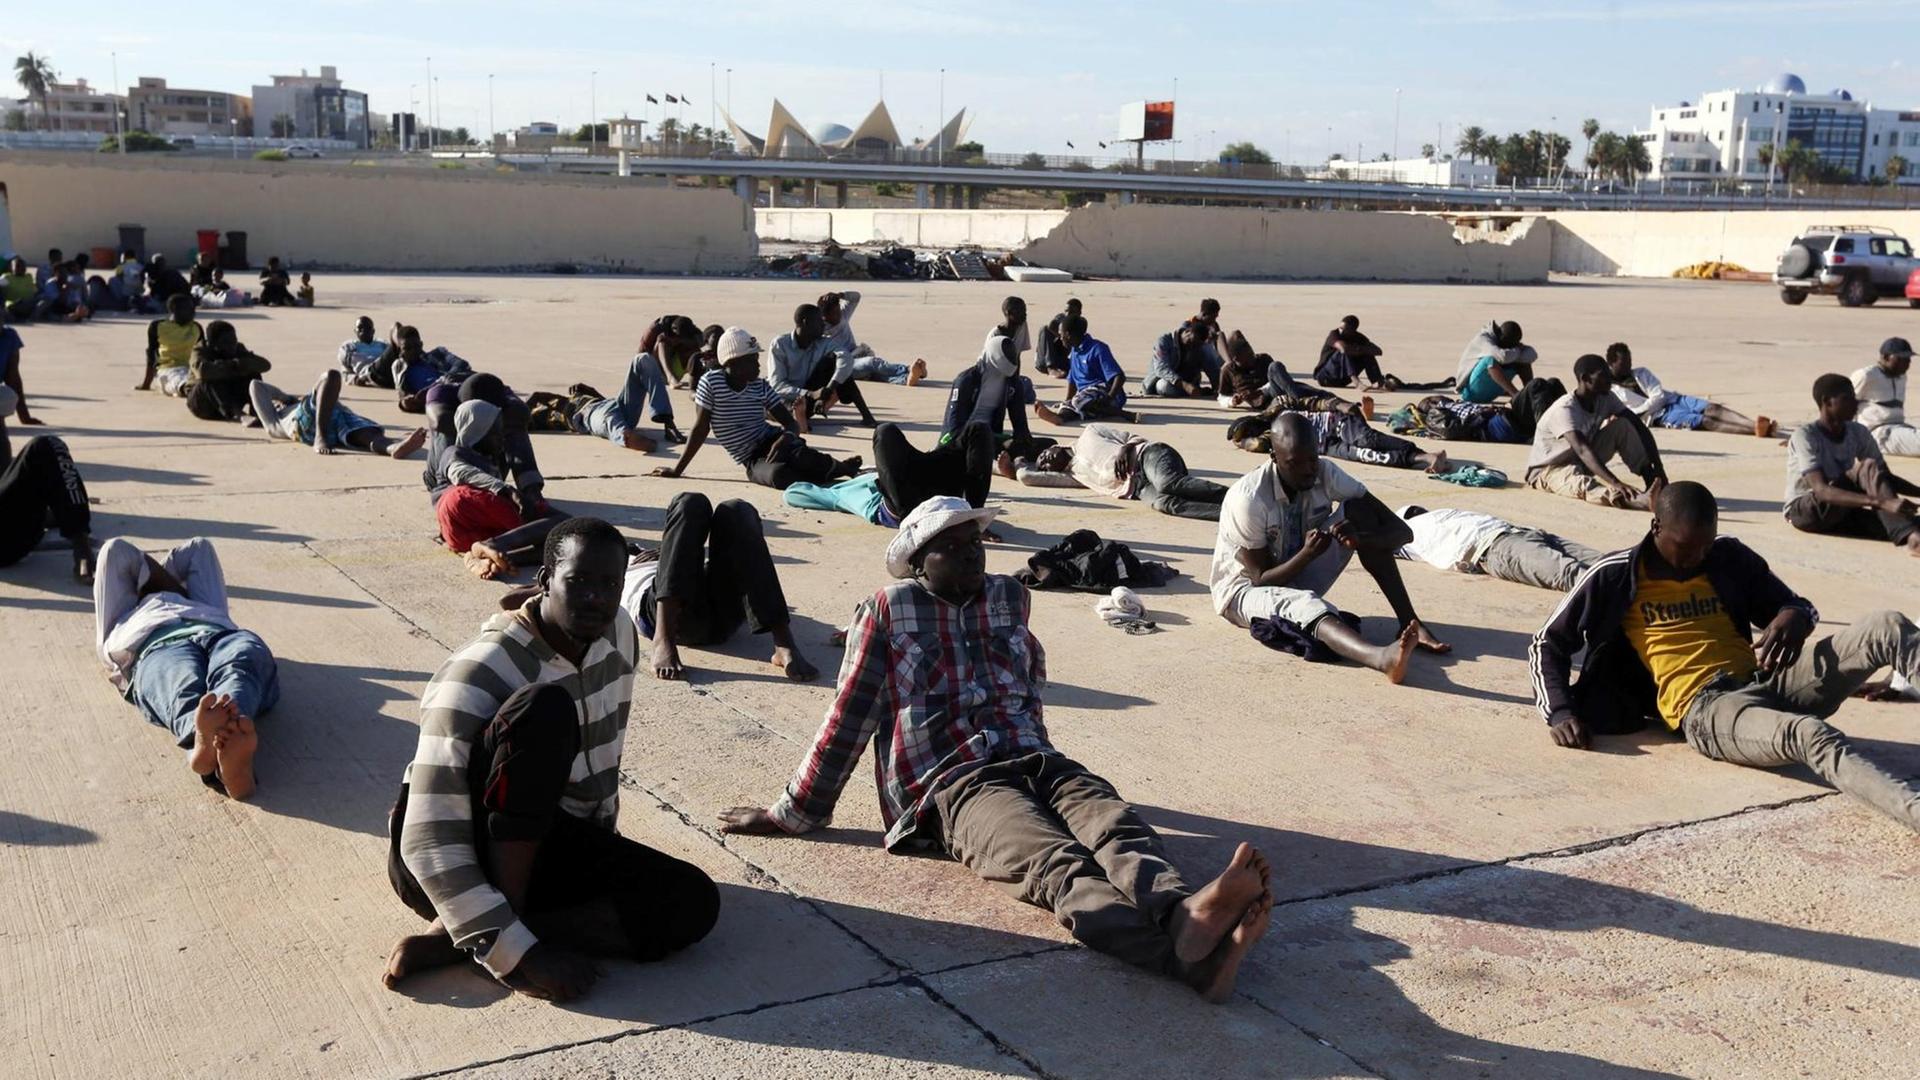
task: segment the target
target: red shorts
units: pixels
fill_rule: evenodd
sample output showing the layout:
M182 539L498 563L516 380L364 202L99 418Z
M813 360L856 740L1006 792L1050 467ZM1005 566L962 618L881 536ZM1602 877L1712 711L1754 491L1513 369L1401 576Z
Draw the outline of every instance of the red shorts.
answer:
M463 485L455 485L442 495L435 508L441 536L447 547L456 553L465 553L476 543L490 539L524 524L519 510L513 500L505 496Z

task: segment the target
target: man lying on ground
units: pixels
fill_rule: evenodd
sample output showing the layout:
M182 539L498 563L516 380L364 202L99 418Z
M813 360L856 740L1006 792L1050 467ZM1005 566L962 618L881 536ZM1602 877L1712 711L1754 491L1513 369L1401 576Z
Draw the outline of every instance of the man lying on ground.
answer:
M1539 421L1527 463L1526 484L1531 488L1611 507L1648 509L1652 484L1667 479L1658 447L1645 424L1611 393L1612 377L1604 358L1588 353L1575 360L1575 388L1549 406ZM1607 463L1616 457L1648 486L1646 492L1637 491L1614 475Z
M1605 357L1612 381L1612 393L1648 426L1772 437L1777 426L1766 416L1751 419L1736 411L1703 398L1668 391L1648 367L1634 367L1631 349L1624 343L1617 342L1608 346Z
M998 468L1001 474L1028 486L1086 488L1121 500L1139 500L1163 514L1201 520L1218 520L1227 487L1192 476L1179 452L1164 442L1152 442L1108 424L1087 425L1073 447L1054 446L1041 451L1037 459L1017 458L1005 451L998 456Z
M340 371L328 369L307 396L296 398L257 378L248 385L252 408L269 440L281 439L312 446L317 454L330 455L342 448L358 449L400 460L420 449L428 437L425 428L417 428L397 442L386 437L383 426L356 413L339 402L342 379Z
M167 317L150 321L147 330L144 375L136 390L149 390L158 378L160 391L167 396L183 396L190 377L190 367L194 351L204 339L204 330L195 319L193 298L183 294L175 294L166 300Z
M814 417L823 417L834 404L844 401L855 406L863 424L871 428L877 424L850 372L851 362L834 351L826 334L826 324L818 306L803 303L794 311L794 329L775 340L772 350L772 371L768 384L783 403L794 413L800 434L808 433Z
M1913 350L1905 338L1893 337L1882 343L1877 364L1861 368L1852 374L1851 381L1860 404L1856 420L1868 429L1884 454L1909 457L1920 456L1920 429L1908 422L1904 414L1904 399Z
M388 876L402 902L431 926L395 945L382 981L391 989L416 972L473 961L514 991L559 1003L589 990L607 957L655 962L704 938L718 920L719 894L711 879L698 868L618 835L620 767L639 652L634 623L619 609L628 551L621 533L599 518L572 518L555 527L546 540L535 595L516 611L495 615L436 671L421 700L419 744L389 817Z
M1029 595L1014 578L986 574L981 527L998 513L942 497L913 509L887 550L887 572L897 580L862 603L854 614L835 697L811 749L772 807L736 807L721 814L722 828L733 833L801 835L824 827L868 744L873 743L887 850L938 849L1025 901L1048 909L1081 943L1130 963L1180 979L1214 1002L1228 1000L1245 953L1266 930L1272 903L1267 862L1251 845L1241 843L1221 876L1195 892L1167 860L1158 836L1108 784L1052 747L1043 720L1044 650L1029 628Z
M423 413L425 394L438 382L459 382L473 373L468 362L443 346L426 349L417 327L405 326L401 328L392 352L389 371L400 410L409 413Z
M1496 322L1479 331L1464 349L1456 368L1455 379L1456 392L1462 400L1474 403L1491 403L1503 396L1516 396L1532 378L1538 352L1523 342L1523 329L1516 321Z
M1367 380L1368 388L1376 390L1399 390L1403 383L1396 377L1382 372L1378 359L1384 351L1359 330L1359 318L1354 315L1346 315L1324 340L1313 375L1314 381L1323 387L1342 388L1356 385L1363 376Z
M1208 323L1192 320L1159 337L1155 345L1142 388L1144 395L1176 398L1201 396L1203 380L1207 396L1218 397L1221 361L1212 344L1214 330Z
M876 355L870 347L856 338L850 321L861 299L861 293L851 290L823 293L816 302L826 326L825 339L830 349L847 361L847 377L855 380L880 381L901 385L914 386L926 378L928 370L925 359L916 359L911 366L890 362Z
M198 418L211 421L240 421L248 415L250 406L250 385L271 369L271 363L242 344L232 324L224 320L215 320L207 325L204 339L194 348L189 367L189 378L182 392L188 410Z
M630 450L649 452L657 446L654 439L638 430L644 410L651 410L653 420L663 425L663 439L670 444L685 442L685 436L675 427L669 387L669 376L653 353L642 351L633 356L620 395L608 399L586 384L575 384L566 396L535 391L530 400L530 406L563 414L571 432L597 436Z
M1581 573L1604 555L1596 549L1540 529L1518 525L1484 513L1453 509L1431 509L1411 504L1397 511L1412 531L1413 539L1394 553L1399 559L1423 561L1439 569L1466 574L1483 574L1497 579L1562 592L1571 589Z
M1480 404L1464 402L1442 395L1429 395L1414 402L1409 408L1413 426L1404 430L1419 431L1432 438L1450 441L1476 441L1506 443L1525 443L1531 441L1530 434L1522 434L1511 404L1506 403ZM1396 425L1392 429L1397 432L1404 429Z
M387 344L377 339L375 323L371 317L362 315L355 321L354 336L341 344L338 354L338 366L354 386L382 386L381 382L375 372L387 352ZM390 371L386 382L391 383Z
M1920 507L1913 499L1920 494L1920 486L1893 473L1887 466L1880 447L1868 430L1854 419L1859 407L1852 383L1844 376L1826 373L1813 382L1813 395L1820 417L1798 428L1789 439L1787 455L1787 488L1783 510L1788 522L1801 531L1886 540L1920 557Z
M1060 333L1068 351L1067 400L1055 408L1036 402L1035 413L1051 424L1062 425L1111 417L1130 423L1138 423L1138 415L1126 410L1125 375L1107 344L1088 335L1087 321L1082 317L1072 316L1060 325Z
M1908 682L1920 675L1920 631L1906 616L1885 609L1863 617L1839 634L1808 645L1819 614L1771 571L1764 559L1733 537L1717 535L1717 507L1711 492L1697 483L1680 481L1657 492L1651 531L1636 547L1602 558L1535 636L1529 653L1536 699L1557 746L1585 748L1593 734L1637 730L1653 715L1708 758L1764 768L1803 763L1829 783L1912 828L1920 831L1920 782L1903 778L1860 750L1825 721L1878 670L1890 667ZM1570 680L1574 656L1585 654L1578 682Z
M223 571L210 539L195 537L157 559L116 537L101 547L94 587L97 651L115 687L153 724L168 729L187 755L187 764L204 782L236 799L246 799L257 787L252 765L258 748L257 720L274 706L279 696L276 662L266 644L253 632L239 629L230 617Z
M1303 414L1286 413L1274 422L1270 461L1233 484L1223 502L1209 583L1216 613L1244 629L1260 618L1284 620L1324 644L1339 656L1384 673L1392 684L1403 681L1415 648L1443 654L1452 648L1431 635L1415 612L1393 554L1412 540L1412 530L1367 491L1366 486L1318 453L1316 433ZM1324 596L1356 553L1386 598L1400 624L1398 638L1381 646L1368 642Z
M695 391L696 419L680 458L672 465L653 469L651 476L680 477L711 432L733 460L744 468L750 481L779 490L798 480L820 485L839 477L852 477L859 472L863 461L857 456L838 461L807 445L798 433L798 421L760 374L761 345L749 332L736 326L723 333L716 351L722 367L702 376ZM770 415L780 426L767 422Z
M1284 365L1265 353L1256 353L1241 331L1234 331L1226 340L1227 358L1220 371L1218 404L1225 408L1259 411L1288 411L1307 412L1330 411L1356 412L1366 418L1372 415L1373 399L1365 396L1357 404L1318 389L1305 386L1292 378Z
M16 458L0 458L0 550L0 567L15 565L38 546L51 523L70 544L74 577L84 585L94 581L95 558L90 533L90 508L84 484L62 439L43 435L27 441Z
M1317 441L1318 453L1329 457L1392 468L1421 469L1430 473L1447 472L1449 460L1445 450L1426 452L1410 441L1374 428L1356 412L1303 412L1270 408L1258 415L1237 418L1228 427L1227 440L1252 453L1269 454L1273 446L1272 432L1277 429L1279 417L1297 416L1306 423Z

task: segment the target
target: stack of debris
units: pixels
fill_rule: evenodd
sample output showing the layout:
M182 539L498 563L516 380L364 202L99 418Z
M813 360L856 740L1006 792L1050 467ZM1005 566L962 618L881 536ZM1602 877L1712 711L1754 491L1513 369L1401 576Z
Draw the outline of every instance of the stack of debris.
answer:
M865 253L828 241L815 250L770 256L763 260L763 274L800 278L849 280L959 280L1072 281L1068 272L1030 266L1010 252L989 254L976 247L960 248L937 252L920 252L892 243L875 252Z

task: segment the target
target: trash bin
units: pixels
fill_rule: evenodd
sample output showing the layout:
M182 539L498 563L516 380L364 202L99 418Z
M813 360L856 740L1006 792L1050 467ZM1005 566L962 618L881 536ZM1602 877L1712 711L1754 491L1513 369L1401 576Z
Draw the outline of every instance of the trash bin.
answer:
M250 269L247 251L247 233L243 231L230 231L226 233L227 239L222 269L235 270Z
M220 234L218 229L202 229L196 231L197 243L197 252L218 258L218 253Z
M110 273L118 264L118 256L112 249L104 246L95 246L89 251L90 263L90 268Z
M133 251L138 259L144 262L146 255L144 226L136 224L123 224L118 225L120 251L124 252L129 250Z

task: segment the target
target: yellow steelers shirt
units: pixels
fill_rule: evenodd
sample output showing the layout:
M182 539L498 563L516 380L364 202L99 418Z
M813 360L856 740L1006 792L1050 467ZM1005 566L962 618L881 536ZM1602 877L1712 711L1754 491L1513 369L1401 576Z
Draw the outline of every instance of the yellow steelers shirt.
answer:
M1724 673L1743 679L1753 674L1758 666L1750 643L1740 634L1720 597L1704 573L1683 581L1654 578L1642 572L1638 577L1636 593L1623 622L1624 632L1656 682L1659 713L1670 729L1678 730L1694 697L1717 676Z

